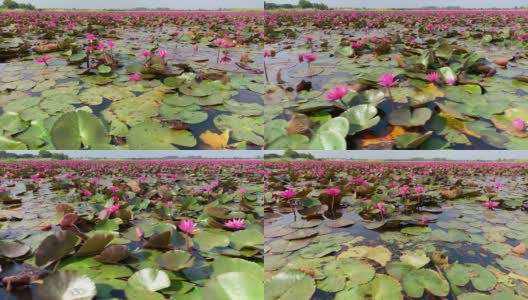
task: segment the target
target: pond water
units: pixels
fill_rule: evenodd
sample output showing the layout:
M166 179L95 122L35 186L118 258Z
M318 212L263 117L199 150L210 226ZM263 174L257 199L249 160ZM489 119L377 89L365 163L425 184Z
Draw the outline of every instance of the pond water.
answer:
M303 149L326 150L365 149L454 149L458 150L481 149L526 149L525 130L517 131L511 125L515 118L526 119L528 87L528 60L525 52L526 44L508 35L513 29L495 20L504 17L502 13L490 11L482 14L494 20L489 22L482 16L463 15L459 13L427 13L415 15L407 13L362 12L328 12L328 17L306 13L279 13L270 15L268 23L275 25L267 37L266 49L274 52L266 61L269 83L266 93L266 109L270 111L270 119L267 125L267 149ZM321 125L340 116L348 119L349 132L339 139L327 132L331 127L336 128L338 124ZM340 100L328 102L326 94L337 87L347 85L349 90ZM397 83L389 90L378 84L381 74L393 73ZM512 21L522 28L526 18L513 14ZM444 30L429 30L424 27L429 23L449 28ZM440 74L440 80L434 83L426 77L433 72ZM315 60L310 63L301 57L306 54L315 54ZM444 80L451 76L457 83L453 85L446 84ZM371 23L370 28L365 30L365 22Z
M53 19L59 27L37 29L31 26L31 17L22 13L3 16L0 25L7 33L1 51L17 54L0 60L0 128L7 139L0 148L15 147L19 149L197 149L261 149L263 131L261 118L264 111L261 96L264 86L260 64L262 48L259 41L262 28L258 14L205 14L199 19L183 15L139 13L122 20L123 14L114 14L119 21L103 26L111 14L99 13L95 15L80 13L42 13L40 22ZM77 124L73 114L56 123L64 114L79 110L88 112L86 123ZM79 142L71 144L60 139L59 135L79 136ZM144 25L144 18L166 22L163 26ZM218 37L235 47L221 49L215 43ZM10 27L13 16L20 22L20 29ZM50 57L46 64L34 61L43 57ZM91 132L88 139L75 130ZM60 45L58 50L45 50L51 45ZM139 80L131 80L131 74L139 74ZM100 45L104 48L97 50L84 50ZM223 133L228 138L216 143ZM160 50L167 51L162 57L158 55ZM95 36L93 41L86 39L91 34ZM77 21L76 25L70 28L71 21ZM145 51L151 51L147 57L143 55Z
M9 175L2 174L0 198L0 259L0 299L59 299L71 288L98 298L159 299L202 299L203 293L219 293L215 290L205 291L212 279L227 273L237 278L225 278L231 284L238 283L242 274L253 288L250 293L262 293L263 285L262 223L261 218L262 185L257 171L260 167L257 161L205 162L178 161L120 162L94 162L68 161L63 164L51 162L4 163L4 174L9 169ZM243 226L231 231L224 223L236 218L242 220ZM186 234L181 230L183 221L195 223L193 229ZM256 175L241 176L246 170Z
M527 189L525 177L474 174L462 176L450 175L448 180L434 171L428 176L422 176L416 168L409 168L416 176L409 181L405 175L408 169L392 166L396 170L389 171L381 164L371 164L371 169L380 172L377 176L364 170L350 172L349 178L362 178L361 173L368 184L346 184L346 171L340 172L333 165L326 171L309 171L303 166L296 166L300 173L292 185L288 180L295 172L288 168L271 165L273 172L268 182L275 199L268 198L265 220L265 264L267 287L280 289L286 281L293 286L291 290L303 289L295 295L296 299L437 299L488 299L484 294L496 294L495 299L526 299L528 295L528 256L525 249L516 254L515 246L524 247L528 241ZM280 192L291 189L298 193L295 199L296 217ZM326 190L331 187L340 189L339 200L333 211ZM501 205L497 209L487 209L484 204L492 199ZM461 189L454 199L446 199L448 190ZM410 186L410 192L402 197L397 191L404 185ZM420 194L412 191L418 186L424 187L426 191ZM490 191L495 182L502 184L498 191ZM382 203L383 211L375 207L376 203ZM395 188L386 188L391 183L397 183Z

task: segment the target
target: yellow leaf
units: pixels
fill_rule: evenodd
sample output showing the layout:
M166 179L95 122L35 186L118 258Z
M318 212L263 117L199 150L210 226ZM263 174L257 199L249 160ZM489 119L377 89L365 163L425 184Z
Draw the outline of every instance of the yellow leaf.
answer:
M200 135L200 139L209 146L210 149L215 150L219 150L226 149L229 138L229 129L227 129L222 133L220 134L214 133L208 130Z
M366 147L374 145L378 145L382 144L391 143L399 136L405 134L406 132L405 128L399 126L395 126L390 128L390 130L385 136L379 137L369 133L366 133L361 135L361 147Z

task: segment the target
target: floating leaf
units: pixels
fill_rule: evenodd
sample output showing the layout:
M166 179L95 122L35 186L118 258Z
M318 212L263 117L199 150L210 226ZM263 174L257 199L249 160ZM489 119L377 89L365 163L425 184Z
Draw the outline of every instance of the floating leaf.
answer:
M170 281L169 277L165 271L158 270L151 268L145 268L134 273L128 280L128 286L134 289L147 290L153 292L167 288L170 286Z
M80 110L75 112L70 112L63 115L55 122L53 127L50 132L53 145L58 149L72 149L74 150L81 149L82 146L87 147L95 147L107 144L110 142L110 137L107 132L101 121L91 113Z
M162 126L161 123L154 121L146 121L131 128L127 140L131 149L154 150L162 150L177 149L174 145L189 147L194 147L197 142L191 132L184 130L175 130Z
M358 258L367 258L375 261L381 265L384 266L390 261L392 254L386 247L382 246L371 247L365 246L359 246L355 247L351 247L337 256L338 259L343 259L351 257Z
M37 294L39 298L43 299L78 300L89 300L95 297L97 292L95 283L87 276L76 271L60 271L52 274L44 279L44 283L37 288Z
M417 298L422 296L425 290L426 290L433 295L441 297L446 297L450 291L449 284L441 275L434 271L429 269L420 269L411 271L403 276L402 281L402 286L404 291L411 297Z
M38 247L35 252L35 262L37 266L42 266L50 262L57 260L70 253L73 249L77 243L79 239L75 234L68 230L59 231L45 238Z
M177 250L166 252L158 257L156 261L160 266L162 268L168 270L175 271L179 271L185 268L189 268L193 265L194 259L187 251Z
M214 150L222 150L226 149L228 143L229 137L229 129L225 129L221 134L217 134L212 132L208 130L200 135L200 139L209 146L209 149Z
M76 256L83 256L94 255L99 254L114 237L112 234L96 233L87 240L84 243L78 251L77 250Z
M100 262L105 263L116 263L127 258L128 258L129 254L130 254L128 249L126 246L120 245L111 245L103 250L99 255L95 256L95 259Z
M315 291L315 284L314 279L304 273L297 271L289 271L285 272L282 272L275 275L265 283L265 291L266 289L265 298L267 300L275 299L292 300L310 300Z

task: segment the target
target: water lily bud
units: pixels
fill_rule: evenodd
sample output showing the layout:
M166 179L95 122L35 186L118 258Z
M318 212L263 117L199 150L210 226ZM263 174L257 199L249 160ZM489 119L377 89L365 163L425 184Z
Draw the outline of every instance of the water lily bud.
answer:
M518 118L517 118L512 121L512 127L516 129L516 130L523 131L526 129L526 125L524 121L522 119Z

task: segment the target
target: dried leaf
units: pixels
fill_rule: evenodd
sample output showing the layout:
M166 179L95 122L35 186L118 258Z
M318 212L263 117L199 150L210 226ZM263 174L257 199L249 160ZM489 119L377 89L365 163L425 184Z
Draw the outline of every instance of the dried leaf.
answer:
M60 225L63 227L72 226L77 221L78 217L76 213L68 213L64 215L60 222Z
M294 113L291 118L288 122L288 133L291 134L302 134L309 130L310 126L310 121L307 115L298 113Z
M227 129L220 134L218 134L214 133L208 130L200 135L200 139L209 146L209 149L214 150L221 150L226 149L229 138L229 129Z
M402 135L406 133L406 131L403 127L399 126L392 126L392 127L388 134L382 137L378 137L373 135L369 133L365 133L361 135L361 147L368 147L368 146L384 144L388 143L392 143L397 137Z
M524 255L526 252L526 248L525 244L521 242L520 244L514 247L512 247L512 252L513 252L520 255Z
M127 184L131 189L134 193L137 193L141 191L141 188L139 186L139 182L134 180L130 181Z

